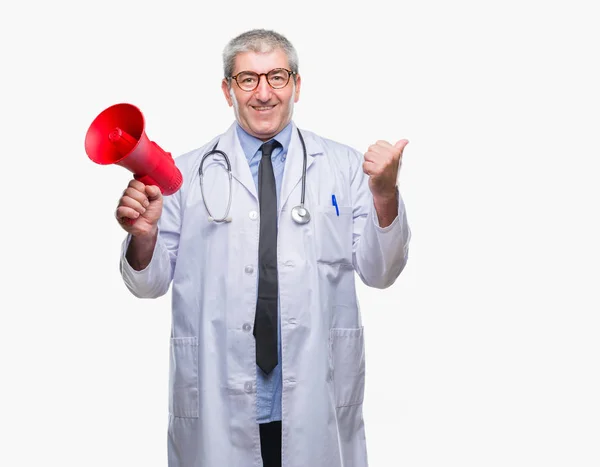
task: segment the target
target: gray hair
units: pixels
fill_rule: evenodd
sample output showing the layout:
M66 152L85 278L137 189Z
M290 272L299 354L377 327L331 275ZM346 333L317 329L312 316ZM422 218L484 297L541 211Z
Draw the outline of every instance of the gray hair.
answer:
M238 54L247 52L264 53L268 53L276 49L282 49L286 54L290 68L294 73L298 73L298 57L295 49L289 40L282 35L271 30L259 29L255 29L243 33L234 38L228 43L223 52L223 59L224 75L226 78L232 76L234 68L235 59Z

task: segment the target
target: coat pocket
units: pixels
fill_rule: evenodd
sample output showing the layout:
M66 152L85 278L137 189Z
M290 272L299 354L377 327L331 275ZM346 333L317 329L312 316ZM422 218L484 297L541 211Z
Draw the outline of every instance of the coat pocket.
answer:
M340 328L334 328L330 330L330 363L333 376L333 381L336 407L341 407L362 404L364 398L365 378L365 360L363 327L346 329Z
M171 338L170 345L170 368L169 401L169 412L175 417L198 418L199 406L198 381L198 342L197 337L183 337L179 338Z
M353 220L353 211L351 206L344 206L338 207L339 211L339 216L334 206L317 206L316 210L315 229L315 240L317 261L323 263L352 263Z

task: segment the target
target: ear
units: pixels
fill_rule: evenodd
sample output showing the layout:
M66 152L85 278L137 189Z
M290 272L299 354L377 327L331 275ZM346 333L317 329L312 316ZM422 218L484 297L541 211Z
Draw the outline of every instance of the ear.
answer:
M299 99L300 94L301 82L301 77L298 73L298 75L296 75L296 85L295 90L294 103L297 103Z
M227 79L224 78L222 81L222 85L221 88L229 106L232 107L233 105L232 99L230 94L230 90L228 84Z

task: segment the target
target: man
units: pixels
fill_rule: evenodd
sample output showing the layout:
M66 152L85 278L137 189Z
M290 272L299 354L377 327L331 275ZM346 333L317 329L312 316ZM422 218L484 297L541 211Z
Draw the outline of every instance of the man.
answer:
M351 148L297 128L292 120L293 106L299 99L301 83L296 52L287 39L274 31L252 30L235 38L225 47L222 90L237 119L228 131L198 149L175 159L185 181L177 193L163 198L158 187L132 180L118 203L116 217L128 234L123 246L121 269L126 286L138 297L153 298L166 294L172 281L172 317L168 443L169 467L283 466L288 467L363 467L368 465L362 414L365 369L363 329L355 289L355 270L366 285L384 289L395 281L406 264L410 232L396 182L406 139L393 144L378 140L364 156ZM294 208L302 203L308 213ZM231 184L228 177L228 160L231 165Z

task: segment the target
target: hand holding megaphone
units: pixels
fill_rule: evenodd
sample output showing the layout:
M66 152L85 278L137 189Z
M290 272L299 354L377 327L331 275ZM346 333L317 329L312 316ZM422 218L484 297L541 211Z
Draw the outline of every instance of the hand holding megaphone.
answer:
M115 216L123 229L135 237L155 234L158 221L162 213L163 201L163 196L159 187L152 185L145 185L139 180L133 179L129 183L119 201L117 208L115 212Z

